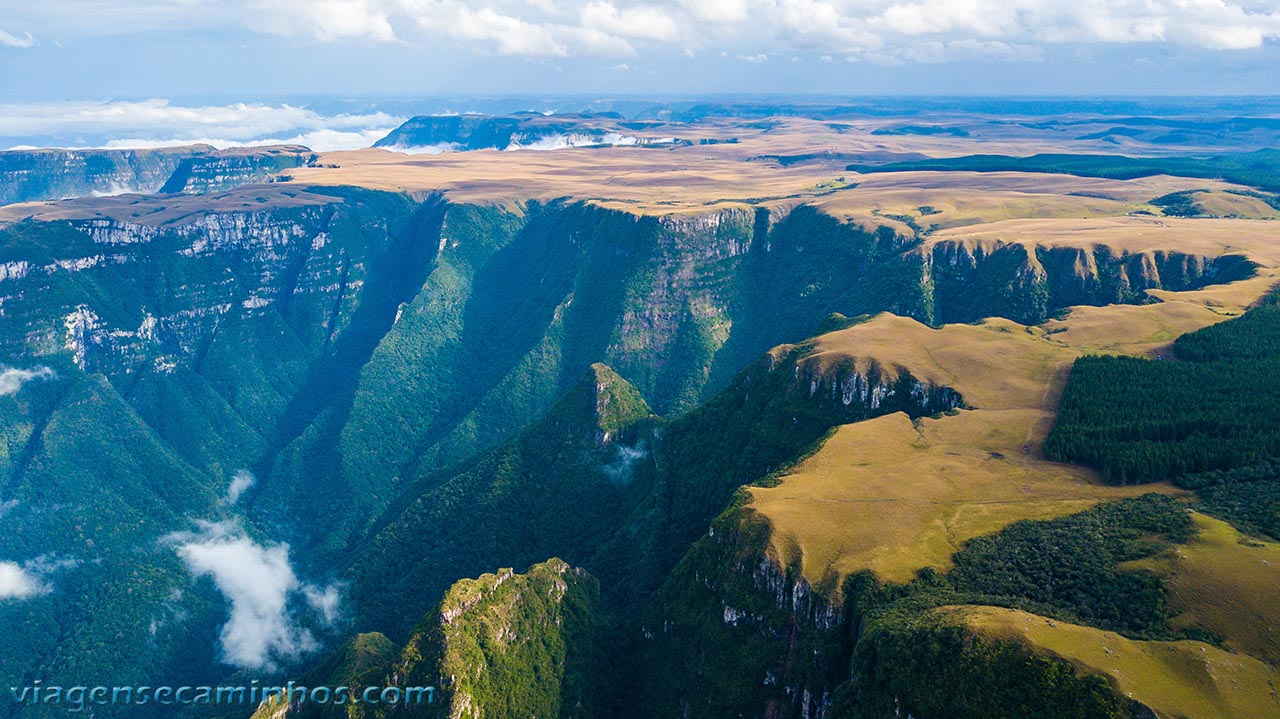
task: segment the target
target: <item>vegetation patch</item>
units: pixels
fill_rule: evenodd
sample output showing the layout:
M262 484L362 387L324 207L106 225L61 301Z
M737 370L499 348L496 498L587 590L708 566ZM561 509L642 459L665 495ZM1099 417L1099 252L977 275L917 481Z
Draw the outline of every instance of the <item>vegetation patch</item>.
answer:
M1246 467L1280 454L1280 301L1274 294L1241 317L1182 336L1173 345L1175 361L1106 356L1086 356L1077 361L1064 391L1056 425L1045 444L1046 457L1097 467L1107 480L1121 485L1171 479L1185 474Z

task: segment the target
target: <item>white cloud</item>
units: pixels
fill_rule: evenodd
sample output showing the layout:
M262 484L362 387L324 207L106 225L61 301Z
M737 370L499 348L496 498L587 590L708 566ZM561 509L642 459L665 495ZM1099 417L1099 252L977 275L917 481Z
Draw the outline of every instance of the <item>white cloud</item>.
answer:
M50 576L63 569L75 566L80 563L75 560L58 560L52 555L45 555L21 564L11 561L0 561L0 601L11 600L22 600L48 594L54 590L49 582ZM9 502L3 505L6 511L17 503Z
M253 474L247 470L241 470L236 472L231 481L227 490L226 501L229 504L235 504L243 494L255 484L256 480Z
M594 28L610 34L655 41L675 41L681 37L680 29L676 21L665 11L659 8L646 6L619 9L613 3L593 0L584 6L581 13L581 19L583 27Z
M289 560L288 544L257 544L239 526L229 523L200 523L198 533L179 533L166 538L196 577L210 577L231 606L230 617L219 633L224 662L243 668L273 671L283 662L294 660L317 648L318 644L312 633L298 623L290 599L299 594L329 624L336 619L339 611L337 590L320 590L299 580Z
M51 379L56 377L55 373L50 367L38 366L32 369L23 369L0 366L0 396L5 396L15 394L28 382L35 379Z
M368 0L258 0L246 15L246 24L258 31L281 35L309 35L320 41L332 41L348 39L362 39L379 42L391 42L396 40L395 32L386 12Z
M331 585L323 589L308 584L303 586L302 590L309 605L316 611L327 626L332 626L340 618L340 591L336 585Z
M203 143L222 148L234 145L301 144L322 151L368 147L405 119L380 112L327 115L303 107L256 103L192 106L176 105L162 98L140 101L91 102L85 101L9 104L0 106L0 137L22 138L43 137L86 137L96 140L79 147L153 147Z
M566 56L569 51L568 46L555 38L550 28L529 22L513 16L500 13L486 6L477 12L464 8L458 12L450 30L465 39L495 42L497 51L502 54L529 56Z
M23 36L16 36L0 28L0 45L16 48L32 48L36 43L35 39L30 32L26 32Z
M1069 3L1047 0L909 0L895 3L866 20L876 31L909 35L952 35L952 40L979 39L1049 43L1143 43L1166 42L1215 50L1248 49L1280 37L1280 8L1273 3L1244 3L1227 0L1079 0Z
M1000 42L1009 47L1071 43L1164 43L1216 50L1251 49L1280 38L1280 9L1275 0L978 0L485 0L250 0L46 0L22 4L5 17L10 27L23 27L44 38L83 34L121 34L240 26L259 33L332 41L427 44L448 40L464 51L542 58L594 55L623 56L637 53L633 40L682 51L691 46L739 55L808 53L857 56L932 57L916 48L920 38L939 43ZM0 44L23 47L35 44L35 35L0 32ZM1019 60L1024 53L986 53L985 59Z
M47 593L50 589L35 574L17 563L9 561L0 561L0 601L14 599L22 600Z
M697 21L714 25L730 25L745 22L750 18L750 10L747 0L680 0L680 5L687 9Z
M1000 41L985 41L973 39L947 41L923 41L912 46L894 49L888 52L868 57L868 59L893 64L899 64L903 61L922 63L939 63L961 61L980 61L987 60L1002 61L1039 62L1043 61L1043 53L1038 46L1027 44L1010 44Z
M845 11L837 0L778 0L769 9L769 18L774 25L776 34L792 47L808 50L832 50L842 52L859 52L877 49L883 45L883 39L866 28L865 18Z

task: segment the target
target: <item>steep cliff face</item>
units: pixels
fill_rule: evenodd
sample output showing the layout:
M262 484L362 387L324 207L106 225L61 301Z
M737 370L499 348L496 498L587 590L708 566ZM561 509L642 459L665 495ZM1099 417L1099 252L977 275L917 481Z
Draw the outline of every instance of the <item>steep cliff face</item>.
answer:
M47 149L0 151L0 205L15 203L130 193L206 194L266 181L273 175L311 162L315 155L306 147L289 145L218 150L205 144L185 147L130 150L75 150Z
M12 358L67 356L83 371L104 373L156 423L162 397L189 396L226 404L259 439L234 455L257 469L263 478L250 503L268 521L288 527L291 512L338 512L330 528L298 528L295 542L338 552L360 538L405 486L509 437L515 429L541 419L594 362L603 362L629 380L659 415L679 414L708 399L768 347L812 335L821 318L836 310L851 316L887 309L931 321L959 321L996 314L1035 321L1065 302L1141 299L1137 287L1190 287L1247 273L1247 263L1230 257L1211 259L1172 254L1127 257L1049 250L1027 254L1020 245L986 249L941 242L926 252L887 230L868 232L806 207L777 211L732 208L663 217L639 216L580 203L529 204L516 210L450 205L362 191L329 189L331 202L223 208L150 225L144 216L161 198L129 215L10 226L0 252L0 353ZM851 375L821 389L858 407L892 390L902 397L925 391ZM211 448L241 444L223 439L181 443L186 456L222 465Z
M306 165L314 161L316 156L307 147L290 145L250 148L235 148L199 156L186 158L181 161L159 191L166 194L208 194L227 190L235 187L263 182L281 172Z
M802 344L751 362L775 344L803 340L832 311L853 315L887 308L931 320L975 313L1041 317L1053 303L1037 303L1036 287L1102 299L1088 266L1123 268L1126 283L1200 282L1229 276L1220 262L1173 255L1134 259L939 250L921 254L889 230L868 232L806 207L785 211L726 209L664 217L638 216L585 203L557 202L503 209L331 187L256 203L248 195L154 222L158 209L200 198L153 197L107 217L88 207L78 220L15 223L0 228L0 360L7 366L48 366L64 379L0 400L7 426L0 487L23 502L5 518L35 529L0 534L0 551L27 562L42 555L34 536L62 536L79 569L68 570L82 599L47 603L13 638L38 648L4 670L11 677L65 666L67 657L40 636L54 612L89 645L121 633L146 644L150 623L185 576L173 557L132 564L130 551L184 528L185 516L218 517L229 511L220 496L232 473L251 468L259 480L234 506L246 523L290 544L302 569L347 561L358 621L399 641L454 580L497 566L519 566L558 555L593 572L616 605L638 610L742 484L762 480L810 448L834 425L900 410L916 416L956 409L962 398L892 367L809 365ZM217 605L210 600L184 631L159 635L153 652L111 659L122 679L136 678L169 647L212 634ZM147 573L145 611L127 612L129 582ZM988 293L973 278L1016 291Z
M411 686L435 686L439 689L438 707L387 713L396 716L445 716L455 719L474 717L522 719L526 717L589 717L598 709L601 687L597 685L603 625L597 585L588 573L553 558L518 575L509 569L458 582L447 592L435 613L424 619L389 674L391 682Z
M637 136L620 123L621 117L610 114L569 114L545 116L540 113L518 113L507 116L493 117L480 115L420 116L412 118L378 141L374 146L398 150L435 152L490 149L505 150L528 149L552 149L604 145L642 145L675 143L674 137Z
M5 334L3 352L15 357L68 353L82 369L115 377L137 373L147 366L160 368L179 360L194 364L209 348L220 328L245 323L285 322L311 355L319 354L339 339L352 320L371 263L388 230L388 224L410 213L407 203L387 214L363 212L357 203L336 202L331 204L200 215L177 224L151 225L107 219L86 219L51 225L28 224L12 227L6 252L29 258L9 264L3 304L5 322L22 330ZM37 255L27 251L26 242L37 245ZM38 266L30 260L44 255Z
M918 264L923 292L919 319L932 323L968 322L994 315L1029 324L1040 322L1059 310L1074 305L1132 304L1144 302L1147 289L1178 291L1196 289L1213 283L1234 281L1249 276L1254 269L1242 255L1227 255L1211 258L1175 252L1153 251L1130 254L1104 246L1089 248L1029 246L1018 244L941 241L915 249L904 257L909 264Z
M199 146L145 150L64 150L52 149L0 151L0 205L14 203L108 194L157 192L164 185L183 161L214 152L212 146Z
M1000 637L984 636L953 621L937 606L982 596L975 591L959 591L936 573L925 572L909 585L881 585L867 572L838 584L834 578L814 587L771 549L770 524L745 506L729 509L689 551L654 598L644 616L636 651L637 695L647 697L650 705L624 716L704 717L753 716L775 719L895 719L902 716L983 718L992 716L1121 719L1156 716L1149 709L1125 697L1104 679L1055 656ZM1045 568L1040 547L1021 547L1002 561L1026 561ZM998 604L1018 601L1012 594L982 597ZM1036 617L1052 628L1054 620Z
M613 715L616 690L606 685L611 658L605 651L609 626L593 576L554 557L518 573L508 568L457 581L418 623L400 651L378 633L360 634L329 655L298 684L305 686L350 687L355 703L319 705L281 695L261 703L253 719L382 719L393 717L440 717L450 719L524 719L528 717L571 718ZM399 702L378 705L361 703L365 687L404 689Z
M793 569L781 566L767 551L769 528L744 509L720 517L682 560L644 614L637 653L640 693L651 702L645 713L635 712L632 716L704 717L747 716L817 719L827 714L835 689L848 679L849 655L853 640L845 605L831 586L817 591Z
M838 366L821 369L802 365L808 346L785 348L748 368L710 402L675 422L657 422L635 388L605 366L596 364L544 419L449 477L437 478L392 513L352 561L347 574L363 627L403 637L405 616L416 616L447 581L476 572L476 562L489 561L517 564L550 554L565 557L602 579L608 599L635 611L743 482L759 481L799 455L837 425L899 410L917 417L955 409L963 400L953 389L918 380L895 368ZM531 519L513 527L506 518L515 512Z

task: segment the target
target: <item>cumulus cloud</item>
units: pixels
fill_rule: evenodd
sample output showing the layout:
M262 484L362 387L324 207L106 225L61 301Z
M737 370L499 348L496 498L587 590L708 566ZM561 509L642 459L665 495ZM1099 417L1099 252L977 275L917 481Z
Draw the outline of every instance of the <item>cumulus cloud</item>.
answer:
M27 383L36 379L51 379L57 376L50 367L40 366L30 369L23 369L0 366L0 396L5 396L15 394Z
M502 54L532 56L563 56L568 54L568 46L556 38L550 27L533 23L511 15L500 13L489 7L476 11L460 7L450 28L464 39L490 41L496 44L497 51Z
M584 6L581 13L582 25L589 28L594 28L610 34L657 41L674 41L681 37L680 29L675 19L663 9L649 6L639 6L620 9L610 2L591 1Z
M867 18L869 25L877 31L910 35L952 35L954 39L999 39L1007 41L1054 43L1140 43L1167 42L1216 50L1253 48L1280 37L1280 8L1225 0L1082 0L1070 3L1042 0L902 0Z
M686 9L697 21L714 25L730 25L745 22L750 18L750 10L747 0L680 0L680 5Z
M4 29L0 28L0 45L15 48L32 48L36 43L35 39L28 31L21 36L17 36L5 31Z
M223 661L242 668L273 671L283 663L297 659L319 647L314 635L300 623L294 599L299 597L328 624L338 619L339 598L337 588L320 589L299 580L290 562L288 544L258 544L234 523L199 523L198 532L174 534L166 538L194 576L210 578L231 606L229 619L219 632Z
M259 31L282 35L309 35L320 41L331 41L355 38L379 42L396 41L396 35L386 12L368 0L260 0L253 7L253 12L246 14L247 25Z
M178 105L163 98L139 101L84 101L0 104L0 138L88 138L90 143L75 143L76 147L137 148L203 143L221 148L286 143L303 144L317 151L352 149L369 146L406 119L381 112L324 114L311 109L286 104L242 103L223 105Z
M226 498L226 503L231 504L235 504L243 494L255 484L256 480L253 474L247 470L240 470L234 474L228 488Z
M1164 43L1216 50L1255 48L1280 38L1280 8L1271 0L951 0L487 0L483 4L457 0L183 0L99 0L93 4L73 0L21 4L5 22L40 34L75 32L101 34L172 30L176 28L241 26L254 32L333 42L347 41L420 45L444 40L475 52L541 58L593 55L628 56L640 50L687 49L692 45L735 55L811 53L854 57L890 56L910 60L920 38L946 47L962 42L1001 43L1008 48L1069 43ZM17 35L0 30L0 44L27 48L36 42L32 34ZM983 53L983 59L1019 60L1026 53Z

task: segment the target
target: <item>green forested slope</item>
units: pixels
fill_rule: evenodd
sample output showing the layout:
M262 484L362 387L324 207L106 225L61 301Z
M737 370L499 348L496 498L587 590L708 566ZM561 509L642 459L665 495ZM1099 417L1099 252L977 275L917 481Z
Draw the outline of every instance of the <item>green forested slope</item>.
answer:
M1242 316L1181 337L1173 345L1174 360L1147 360L1108 356L1086 357L1077 361L1064 391L1056 424L1045 445L1047 457L1098 467L1108 480L1123 484L1173 479L1184 474L1243 467L1280 454L1280 300L1274 295Z

